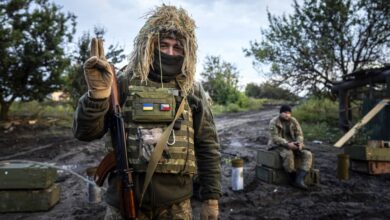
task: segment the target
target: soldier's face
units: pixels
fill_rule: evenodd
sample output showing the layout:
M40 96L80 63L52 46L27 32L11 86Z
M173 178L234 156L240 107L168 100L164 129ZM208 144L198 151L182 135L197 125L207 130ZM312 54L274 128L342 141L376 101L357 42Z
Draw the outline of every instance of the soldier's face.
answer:
M160 41L160 51L168 55L175 56L183 56L184 54L184 50L183 48L177 40L169 38L165 38Z
M280 112L280 117L284 119L285 120L290 120L291 116L291 112L282 112L281 114Z

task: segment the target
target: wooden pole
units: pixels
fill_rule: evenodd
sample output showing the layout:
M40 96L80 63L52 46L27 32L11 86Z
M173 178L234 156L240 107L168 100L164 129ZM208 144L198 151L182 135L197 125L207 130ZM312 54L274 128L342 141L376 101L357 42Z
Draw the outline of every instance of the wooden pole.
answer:
M381 110L390 102L390 99L384 99L381 101L362 118L362 120L357 123L341 138L333 145L338 148L339 148L343 146L358 130L366 124Z

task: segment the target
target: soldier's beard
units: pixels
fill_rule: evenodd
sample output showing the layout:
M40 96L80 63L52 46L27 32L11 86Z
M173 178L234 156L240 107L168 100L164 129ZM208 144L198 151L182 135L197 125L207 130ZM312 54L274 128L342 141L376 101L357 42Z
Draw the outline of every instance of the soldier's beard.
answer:
M280 118L285 121L289 121L291 118L291 116L283 115L281 113Z

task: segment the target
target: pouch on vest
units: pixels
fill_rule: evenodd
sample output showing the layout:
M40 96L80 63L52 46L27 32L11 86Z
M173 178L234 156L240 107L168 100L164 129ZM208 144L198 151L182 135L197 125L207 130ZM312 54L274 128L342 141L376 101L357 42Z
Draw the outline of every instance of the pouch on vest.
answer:
M136 87L131 88L132 106L132 117L133 121L138 122L151 122L155 123L164 122L172 122L175 116L176 105L175 94L178 90L166 88L154 88Z

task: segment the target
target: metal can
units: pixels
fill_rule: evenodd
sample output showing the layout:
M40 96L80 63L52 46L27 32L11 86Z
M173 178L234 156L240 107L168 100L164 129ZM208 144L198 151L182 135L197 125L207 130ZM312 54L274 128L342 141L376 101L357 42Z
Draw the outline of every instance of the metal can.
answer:
M88 202L93 203L97 203L101 202L101 190L94 182L94 176L96 171L96 167L91 167L86 169L87 177L87 178L90 182L87 183L87 198Z
M337 178L340 180L348 180L349 178L349 155L347 154L338 154L337 157L338 157L337 168Z
M231 161L232 165L232 173L231 178L232 190L234 191L243 190L244 188L244 179L243 168L244 162L243 160L238 158L239 159L234 159Z

